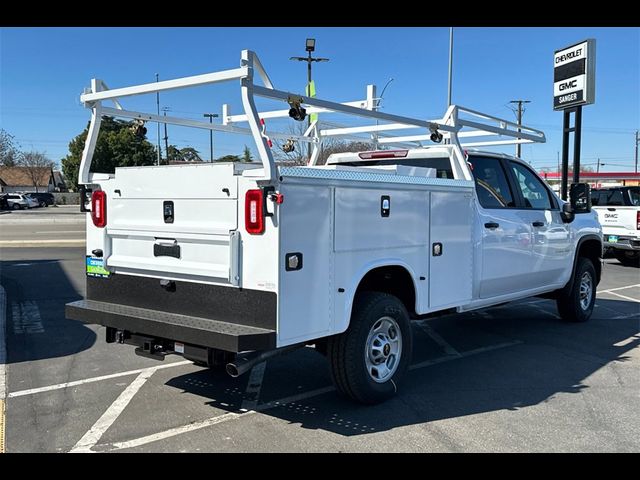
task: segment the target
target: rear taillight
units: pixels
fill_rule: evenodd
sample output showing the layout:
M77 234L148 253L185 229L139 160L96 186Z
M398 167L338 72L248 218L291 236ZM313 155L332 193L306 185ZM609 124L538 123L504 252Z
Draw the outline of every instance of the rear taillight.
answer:
M92 192L91 203L91 215L94 226L102 228L106 226L107 221L106 216L106 193L100 190Z
M640 210L638 211L637 212L636 219L637 223L636 228L638 230L640 230Z
M264 224L263 203L263 192L259 189L255 189L246 191L245 204L245 225L246 231L250 234L263 234L265 226Z

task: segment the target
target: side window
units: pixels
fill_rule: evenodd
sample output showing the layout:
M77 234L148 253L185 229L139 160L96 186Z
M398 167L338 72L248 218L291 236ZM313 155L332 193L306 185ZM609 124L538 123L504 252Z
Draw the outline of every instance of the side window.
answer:
M516 179L517 184L521 191L525 204L525 208L546 209L551 209L552 205L548 190L545 187L542 181L530 170L522 164L514 162L509 162L512 168Z
M624 205L624 201L623 197L622 192L621 190L614 190L609 193L609 196L607 200L607 205L614 206L622 206Z
M515 207L515 203L506 176L499 159L495 158L481 157L470 157L469 160L472 166L472 171L475 179L477 195L481 206L485 208L502 208Z
M598 206L599 204L600 193L596 190L591 190L591 196L592 206Z

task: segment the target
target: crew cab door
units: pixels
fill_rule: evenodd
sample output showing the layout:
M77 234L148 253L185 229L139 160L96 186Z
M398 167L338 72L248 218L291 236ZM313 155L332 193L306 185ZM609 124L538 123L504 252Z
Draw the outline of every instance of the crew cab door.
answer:
M528 289L530 284L529 276L533 263L531 222L527 221L516 207L517 198L502 162L499 158L479 156L471 156L469 160L475 178L481 236L481 272L479 282L479 298L489 298L516 292Z
M572 265L573 252L571 246L569 225L561 220L559 204L549 189L539 177L527 166L520 162L510 161L505 161L513 183L513 188L518 198L517 203L518 216L532 228L532 261L530 265L529 280L529 288L535 288L557 283L565 278Z

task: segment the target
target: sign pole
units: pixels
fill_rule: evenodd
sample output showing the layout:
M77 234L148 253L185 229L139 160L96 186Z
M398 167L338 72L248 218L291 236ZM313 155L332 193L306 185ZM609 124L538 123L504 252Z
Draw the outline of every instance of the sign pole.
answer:
M568 169L569 144L570 122L570 110L563 110L563 130L562 153L562 168L561 191L561 196L562 200L567 200Z
M582 105L576 107L575 112L574 126L574 130L573 169L573 183L579 183L580 173L580 161L581 139L582 110Z

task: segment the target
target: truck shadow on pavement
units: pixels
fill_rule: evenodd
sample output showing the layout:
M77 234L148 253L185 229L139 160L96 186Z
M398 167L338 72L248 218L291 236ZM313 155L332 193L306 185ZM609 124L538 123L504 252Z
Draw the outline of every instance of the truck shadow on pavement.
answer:
M414 325L414 354L411 369L400 386L398 395L386 403L374 406L357 405L338 396L336 391L325 391L331 385L327 361L311 347L268 361L257 405L262 414L282 419L306 429L320 429L347 436L386 431L403 425L424 424L443 419L462 418L481 413L505 410L516 410L545 403L558 395L579 393L589 388L584 381L601 369L624 363L631 358L626 354L640 343L640 313L637 303L598 299L594 315L589 322L580 324L563 323L557 316L554 303L550 301L521 302L491 309L429 320L427 329L443 338L459 355L448 353L419 325ZM206 404L225 411L240 412L255 405L247 387L249 374L234 380L221 373L205 370L171 379L167 385L207 398ZM435 426L425 427L425 435L447 436Z
M90 348L96 342L96 334L82 323L65 319L65 303L82 298L82 292L77 291L57 259L46 260L21 260L0 262L0 284L5 288L7 301L6 312L6 338L9 364L72 355Z

